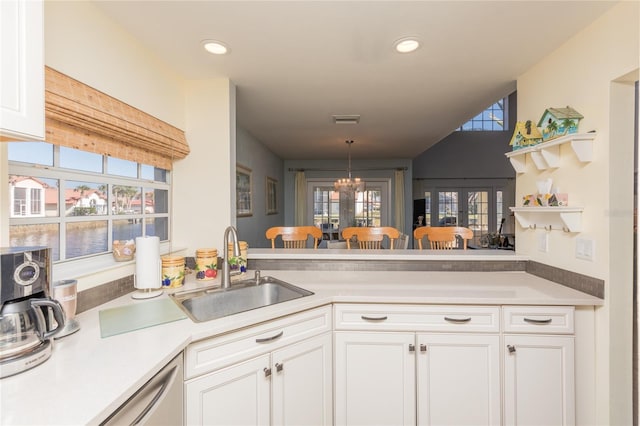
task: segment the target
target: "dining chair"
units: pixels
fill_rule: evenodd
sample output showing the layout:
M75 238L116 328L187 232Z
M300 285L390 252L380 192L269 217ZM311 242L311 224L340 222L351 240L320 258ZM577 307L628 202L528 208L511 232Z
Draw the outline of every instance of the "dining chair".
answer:
M342 234L347 243L347 249L351 249L351 240L354 236L356 238L360 249L382 249L381 243L386 235L390 242L389 247L393 251L395 244L395 240L399 237L400 233L396 228L390 227L348 227L343 229Z
M418 242L419 249L422 250L423 246L422 241L425 236L429 239L430 249L435 250L446 250L458 248L458 235L463 241L463 249L467 250L467 241L473 238L473 232L471 229L463 227L437 227L426 226L422 227L419 227L414 230L414 237Z
M275 241L278 236L281 236L284 248L289 249L306 248L308 236L312 236L314 239L314 249L317 249L319 241L321 240L323 235L321 230L317 227L313 226L277 226L268 229L265 234L266 238L271 240L272 248L275 248Z

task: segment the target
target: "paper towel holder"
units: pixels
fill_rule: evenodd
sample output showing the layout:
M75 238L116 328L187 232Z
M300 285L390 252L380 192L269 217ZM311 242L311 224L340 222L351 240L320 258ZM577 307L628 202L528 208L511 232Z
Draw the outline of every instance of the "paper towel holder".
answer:
M134 286L137 290L130 296L134 299L148 299L163 295L161 275L161 262L159 244L159 237L155 236L136 237L136 264L134 280Z

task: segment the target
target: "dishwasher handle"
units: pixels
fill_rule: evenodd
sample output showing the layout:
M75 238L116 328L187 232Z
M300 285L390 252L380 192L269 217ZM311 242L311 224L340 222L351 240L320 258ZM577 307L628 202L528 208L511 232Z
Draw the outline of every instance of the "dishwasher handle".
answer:
M147 415L164 395L167 389L175 382L177 375L179 367L178 365L174 365L171 369L165 376L160 384L160 387L152 399L142 411L134 420L132 423L133 425L137 425L142 423Z
M176 419L182 416L182 395L178 399L175 394L176 385L180 390L180 396L182 392L182 355L179 355L137 391L132 396L104 421L99 425L104 426L128 424L126 425L140 425L149 424L153 417L169 412L175 414ZM179 407L172 404L180 404Z

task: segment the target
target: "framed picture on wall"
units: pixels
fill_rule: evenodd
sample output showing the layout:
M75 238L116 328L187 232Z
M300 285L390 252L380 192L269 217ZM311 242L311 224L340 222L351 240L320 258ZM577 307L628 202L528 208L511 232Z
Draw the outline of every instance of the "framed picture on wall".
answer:
M248 216L252 216L252 174L251 169L245 167L238 164L236 168L236 215L239 217Z
M266 215L274 214L278 214L277 201L277 180L266 176Z

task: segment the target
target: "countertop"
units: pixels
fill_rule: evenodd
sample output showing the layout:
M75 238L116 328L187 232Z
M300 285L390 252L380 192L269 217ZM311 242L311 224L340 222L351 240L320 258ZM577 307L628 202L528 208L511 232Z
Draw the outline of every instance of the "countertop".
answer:
M67 425L96 424L103 420L191 342L245 327L301 311L336 302L435 304L528 305L602 305L604 301L561 285L521 272L426 272L262 271L263 276L269 275L312 291L314 295L203 323L194 323L188 318L106 338L100 338L99 310L147 301L133 299L127 295L76 316L81 326L80 331L56 341L51 358L41 365L20 374L0 380L0 423L10 425L41 425L52 424ZM179 290L202 287L189 275L185 286Z

